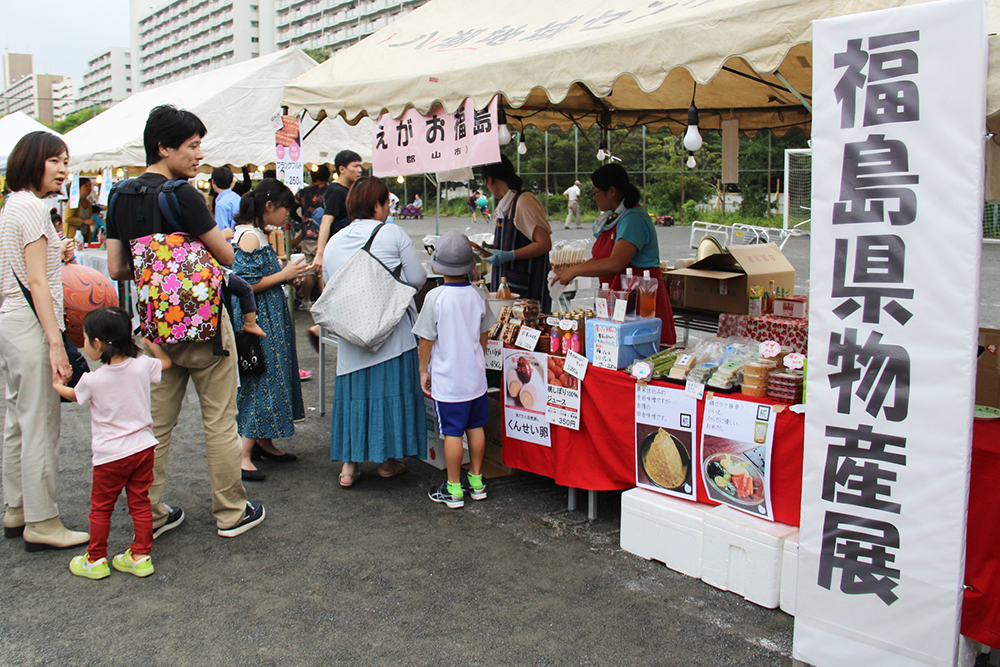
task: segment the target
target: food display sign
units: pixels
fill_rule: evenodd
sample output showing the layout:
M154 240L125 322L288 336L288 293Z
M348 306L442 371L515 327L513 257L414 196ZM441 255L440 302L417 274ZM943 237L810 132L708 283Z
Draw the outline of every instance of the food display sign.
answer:
M687 395L679 389L649 385L635 385L635 409L636 437L635 441L636 481L637 486L661 493L695 501L698 481L698 473L696 445L697 441L697 400Z
M501 341L496 340L488 340L485 354L486 370L503 370L503 345Z
M619 346L618 335L618 327L611 325L606 325L596 324L594 328L595 332L594 336L593 353L593 364L598 367L614 370L618 369Z
M978 321L983 209L984 119L988 59L988 3L982 0L918 3L813 22L812 161L824 167L812 171L809 352L793 658L814 665L956 665L963 594Z
M547 418L547 399L548 395L547 374L547 355L515 349L503 349L504 407L505 433L508 437L545 446L551 446L551 428Z
M495 96L485 109L477 110L472 99L466 99L453 114L446 113L441 105L434 106L426 116L411 108L396 120L386 112L374 123L372 144L373 174L378 177L442 172L496 162L500 159L497 101Z
M301 145L299 119L295 116L276 114L270 118L275 131L275 164L277 179L286 185L294 193L303 187L303 165Z
M772 406L745 401L714 397L706 402L704 412L699 469L706 491L712 500L758 517L773 520L773 512L770 500L770 483L771 455L776 416Z
M547 360L547 376L546 417L550 424L561 426L575 430L579 430L580 422L580 409L581 381L566 371L566 358L554 355L544 355Z

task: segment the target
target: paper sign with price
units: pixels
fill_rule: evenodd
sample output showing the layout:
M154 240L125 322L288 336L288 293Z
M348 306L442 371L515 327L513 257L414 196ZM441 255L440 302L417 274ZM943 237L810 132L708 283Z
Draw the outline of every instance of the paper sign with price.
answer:
M539 330L525 326L521 326L518 336L515 342L515 346L531 351L534 351L537 345L541 333Z
M488 340L485 354L486 370L502 370L503 366L502 351L503 353L503 344L499 341Z
M577 378L581 381L584 381L588 366L588 361L586 357L575 352L571 351L567 353L564 368L565 373Z
M594 365L599 367L613 370L617 370L618 366L618 354L619 350L618 339L618 332L617 327L606 325L595 325L594 356Z

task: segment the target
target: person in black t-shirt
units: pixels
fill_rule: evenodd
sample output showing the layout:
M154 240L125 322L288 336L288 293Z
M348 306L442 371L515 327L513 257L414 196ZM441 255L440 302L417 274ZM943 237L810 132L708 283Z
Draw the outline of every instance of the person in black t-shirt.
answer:
M345 150L338 153L335 158L334 165L337 172L337 177L327 188L324 201L324 213L319 232L316 255L313 261L313 267L319 276L323 276L322 257L325 246L330 237L348 225L350 221L347 213L346 198L350 187L360 178L362 171L362 163L361 158L356 152Z
M229 356L214 356L212 342L188 342L162 345L162 349L171 358L172 368L163 372L161 382L151 388L153 429L157 442L152 483L149 493L153 516L154 538L180 525L184 519L183 509L162 503L172 431L177 422L189 377L193 380L200 400L205 434L205 444L212 491L213 511L220 537L235 537L264 521L265 512L261 503L248 503L241 479L240 457L241 445L236 422L236 396L238 368L232 325L225 309L221 309L219 320L223 347ZM201 141L207 131L203 123L192 113L165 104L151 110L144 132L147 171L136 179L142 184L157 185L166 181L193 178L202 159ZM116 201L114 215L107 218L107 248L109 273L116 281L133 279L130 241L153 234L155 197L120 196ZM181 185L175 191L181 212L178 224L184 232L199 239L220 264L228 266L234 262L235 251L216 224L203 198L194 187Z

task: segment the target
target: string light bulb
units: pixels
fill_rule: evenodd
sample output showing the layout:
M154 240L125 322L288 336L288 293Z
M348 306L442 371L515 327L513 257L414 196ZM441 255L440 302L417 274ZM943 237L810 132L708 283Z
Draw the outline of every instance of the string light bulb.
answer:
M499 145L508 145L512 139L507 123L506 114L502 106L498 105Z
M527 152L527 147L524 138L523 131L519 135L519 142L517 148L517 153L520 155L525 155Z
M686 166L690 169L694 169L697 164L693 153L689 153L689 156L686 162Z
M397 183L401 185L405 183L405 177L401 174L397 176L396 181Z

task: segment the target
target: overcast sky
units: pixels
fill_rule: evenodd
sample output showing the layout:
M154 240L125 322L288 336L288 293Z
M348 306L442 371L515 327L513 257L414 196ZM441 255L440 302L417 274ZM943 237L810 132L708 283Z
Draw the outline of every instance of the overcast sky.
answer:
M34 54L34 72L41 74L69 75L78 89L81 84L87 61L110 47L130 47L129 0L100 0L96 2L81 0L50 0L46 2L28 2L21 0L0 0L0 49L6 52Z

